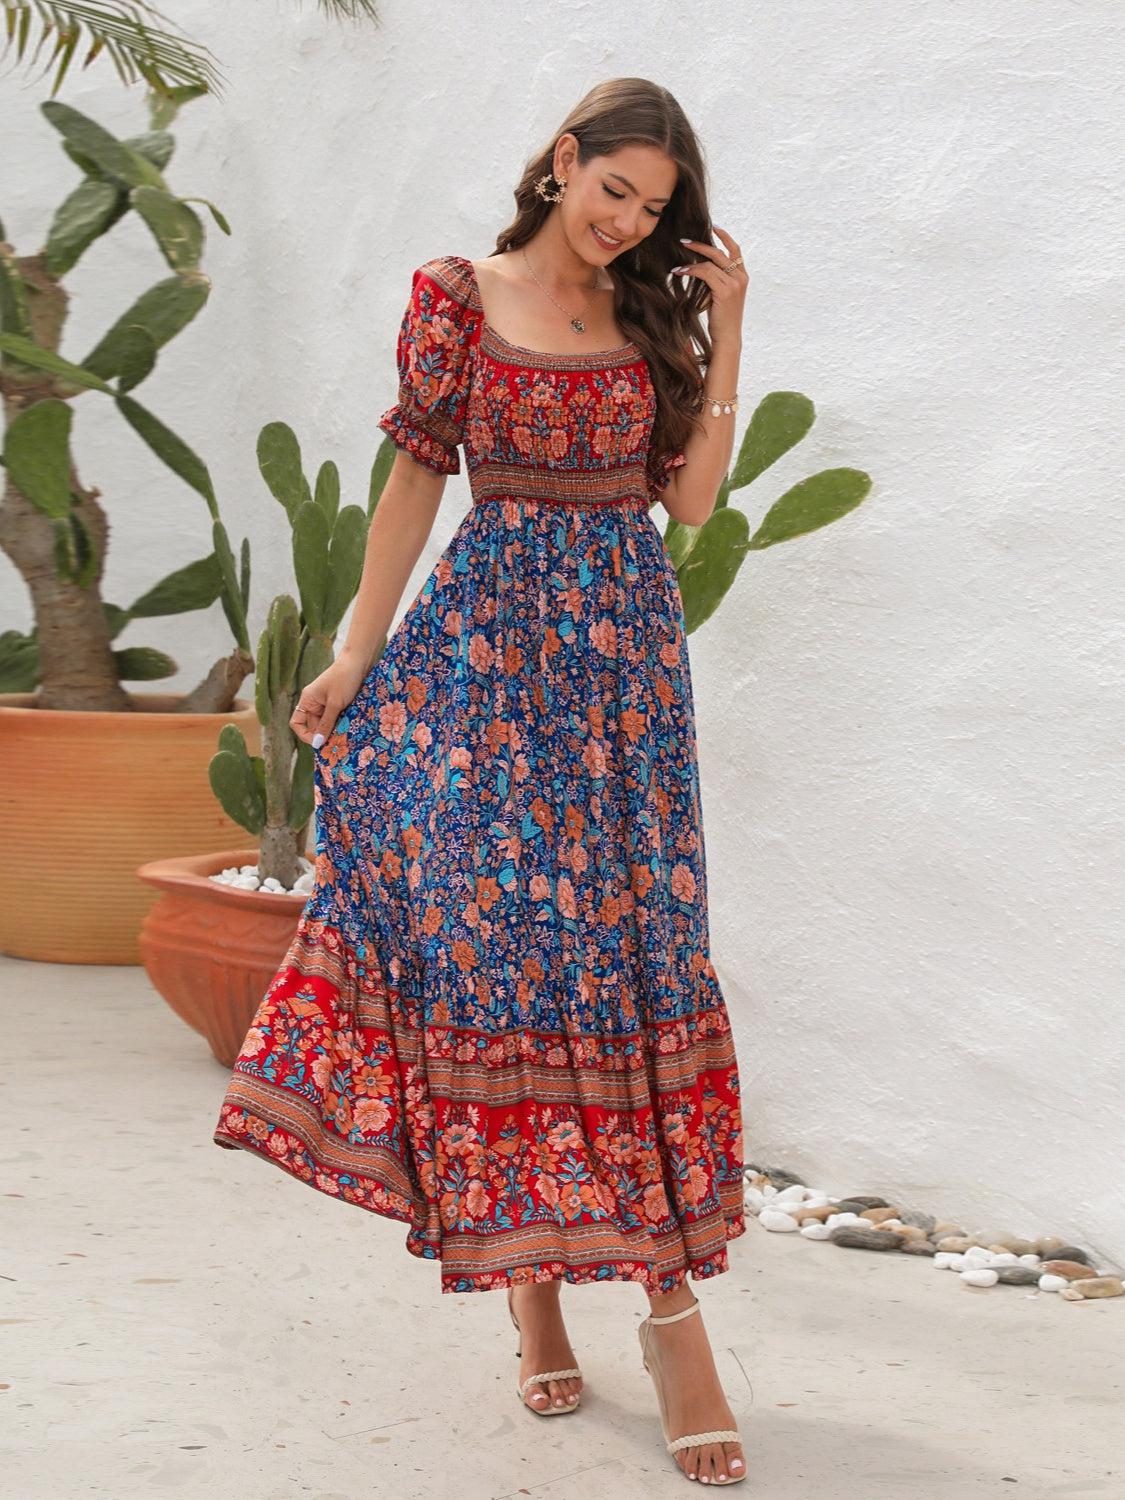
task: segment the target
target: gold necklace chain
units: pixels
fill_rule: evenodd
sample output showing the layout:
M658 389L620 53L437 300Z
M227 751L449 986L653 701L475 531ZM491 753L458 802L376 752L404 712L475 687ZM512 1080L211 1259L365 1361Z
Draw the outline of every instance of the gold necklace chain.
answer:
M532 277L554 304L568 316L572 329L578 333L586 332L586 325L578 315L571 314L568 309L562 306L552 295L535 274L526 255L526 250L521 247L521 253ZM597 280L595 272L595 281L590 291L597 289ZM591 298L587 298L586 308L587 312Z

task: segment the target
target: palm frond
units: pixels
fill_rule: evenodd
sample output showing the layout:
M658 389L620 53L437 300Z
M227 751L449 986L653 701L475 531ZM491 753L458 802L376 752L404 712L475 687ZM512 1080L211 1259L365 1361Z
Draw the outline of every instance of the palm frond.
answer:
M375 0L318 0L319 8L332 19L354 19L365 18L374 21L378 20Z
M185 87L221 94L219 75L208 49L187 36L151 26L153 20L169 25L168 19L148 0L1 0L5 32L4 59L14 52L17 61L35 64L44 47L54 44L42 72L56 68L50 97L56 96L79 46L87 47L80 65L86 69L104 50L125 85L143 79L156 94L163 96ZM371 0L335 0L335 3L365 5ZM34 25L37 42L29 57Z

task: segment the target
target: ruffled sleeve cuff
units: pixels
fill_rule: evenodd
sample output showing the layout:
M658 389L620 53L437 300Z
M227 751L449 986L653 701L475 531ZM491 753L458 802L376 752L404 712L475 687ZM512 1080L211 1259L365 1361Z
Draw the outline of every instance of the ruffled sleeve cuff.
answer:
M435 436L423 427L406 402L398 402L380 417L378 425L397 447L407 452L416 462L438 473L452 475L460 473L460 460L457 448L450 443Z
M686 457L682 450L664 455L658 463L650 464L647 471L650 491L653 495L660 492L666 488L672 476L672 472L686 463Z

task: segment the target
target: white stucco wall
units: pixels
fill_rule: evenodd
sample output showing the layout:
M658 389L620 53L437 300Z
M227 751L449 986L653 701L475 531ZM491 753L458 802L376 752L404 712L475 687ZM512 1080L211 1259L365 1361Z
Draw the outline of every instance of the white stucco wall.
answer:
M220 58L227 94L184 110L170 180L179 193L211 196L232 220L233 238L209 230L210 304L138 394L207 458L232 535L254 544L253 638L274 592L291 588L286 520L258 477L254 443L263 422L289 420L314 465L334 456L349 500L363 502L379 414L394 398L394 338L414 265L437 252L485 255L512 208L511 188L526 156L593 81L618 74L648 75L674 89L702 135L711 169L714 219L741 240L751 271L738 433L766 391L802 390L818 405L813 435L741 499L756 517L785 486L824 465L858 465L875 478L871 499L836 527L750 558L720 614L690 640L701 750L713 950L739 1038L749 1158L789 1166L827 1188L898 1195L974 1226L1061 1233L1125 1263L1125 1188L1122 1175L1123 739L1122 275L1120 13L1093 0L1063 6L852 3L684 11L671 3L570 4L545 27L540 6L383 3L383 28L332 26L311 7L182 3L175 15ZM100 487L113 524L106 596L124 604L168 570L208 551L207 513L94 394L78 402L74 444L84 481ZM0 213L20 250L34 249L74 173L36 107L47 89L8 77L0 91ZM63 351L81 358L119 309L167 270L133 220L94 248L67 281L76 295ZM184 664L172 688L190 686L228 643L219 606L206 615L134 627L125 641L163 646ZM140 100L103 64L69 79L61 96L124 135L146 127ZM431 544L403 598L404 609L469 504L465 476L451 480ZM21 582L2 557L0 628L28 624Z

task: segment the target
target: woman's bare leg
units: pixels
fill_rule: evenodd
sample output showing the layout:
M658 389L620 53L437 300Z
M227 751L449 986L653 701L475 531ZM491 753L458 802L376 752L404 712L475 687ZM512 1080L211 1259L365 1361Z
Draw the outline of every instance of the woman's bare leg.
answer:
M568 1338L562 1315L560 1298L561 1281L518 1284L512 1291L512 1309L519 1322L522 1336L519 1383L539 1372L580 1366ZM546 1406L549 1401L561 1406L571 1403L584 1387L580 1377L567 1377L530 1387L524 1396L528 1404L538 1407Z
M698 1312L671 1324L650 1326L645 1358L658 1366L668 1410L669 1441L682 1434L737 1428L715 1366L701 1306ZM725 1481L744 1474L745 1457L740 1442L724 1442L682 1448L672 1455L686 1474L703 1482ZM666 1316L691 1306L697 1295L686 1281L670 1294L648 1297L653 1316Z

